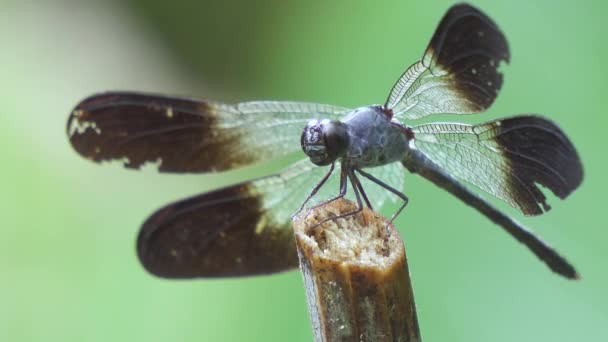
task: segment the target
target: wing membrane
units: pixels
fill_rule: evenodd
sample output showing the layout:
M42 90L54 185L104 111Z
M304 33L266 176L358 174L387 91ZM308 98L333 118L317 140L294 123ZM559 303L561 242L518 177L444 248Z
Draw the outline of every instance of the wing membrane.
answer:
M420 125L413 128L416 148L449 173L503 200L522 211L525 215L538 215L550 209L538 184L548 188L556 195L563 199L578 187L582 179L582 166L577 153L570 141L557 125L541 116L523 115L475 125L451 123L437 123Z
M267 101L226 104L148 94L125 92L111 92L92 96L79 103L69 117L67 130L72 146L83 156L97 162L119 160L128 168L138 168L147 162L158 163L160 172L198 172L221 171L288 155L301 150L298 138L307 121L316 117L340 118L347 109L334 106L310 103Z
M313 168L300 161L299 168L293 167L279 174L231 186L182 200L160 209L148 218L142 227L138 239L138 253L140 260L146 269L157 276L172 278L239 276L272 273L291 269L298 266L293 232L290 226L290 215L297 210L305 197L304 193L311 190L298 187L309 177L313 179L321 168Z
M231 186L182 200L163 207L150 216L142 226L137 245L140 261L149 272L162 277L175 278L238 276L273 273L296 268L298 264L290 216L295 213L314 186L327 172L329 168L315 166L307 159L298 162L281 172L271 176ZM338 193L339 172L335 172L309 205L331 198ZM402 184L403 170L399 163L373 170L380 177ZM388 198L386 191L370 185L365 188L369 196L378 206Z
M444 16L437 28L421 60L408 68L396 83L391 91L385 106L393 110L397 118L418 119L431 114L442 113L464 114L482 112L493 103L502 85L502 74L498 69L501 61L508 62L510 57L506 39L495 23L483 13L470 5L460 4L452 7Z

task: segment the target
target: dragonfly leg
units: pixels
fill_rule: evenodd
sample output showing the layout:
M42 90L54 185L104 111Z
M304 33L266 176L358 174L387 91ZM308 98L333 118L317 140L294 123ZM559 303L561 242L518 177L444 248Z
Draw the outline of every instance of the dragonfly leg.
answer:
M342 165L341 169L340 178L340 191L338 195L328 200L322 201L322 202L315 205L308 209L306 214L305 217L309 215L311 211L319 207L327 204L344 197L346 195L347 189L347 169L345 165ZM308 197L307 201L310 199Z
M387 184L370 174L360 169L356 169L357 172L363 176L394 194L401 199L403 203L400 207L392 216L389 223L392 223L397 216L398 216L408 203L409 201L408 197L400 191L394 188Z
M335 167L335 162L331 164L330 168L326 174L320 181L313 189L302 204L300 208L292 215L292 219L296 216L303 210L305 206L326 182L329 178L333 171Z
M313 229L329 221L333 221L360 213L364 209L363 202L359 190L363 191L361 184L352 170L349 170L346 174L351 182L357 203L357 209L335 217L328 218L314 225L309 229ZM363 197L368 204L370 203L364 192ZM333 199L323 204L330 203ZM343 197L346 191L345 190L341 197ZM346 178L344 176L344 181ZM346 186L343 187L346 189ZM341 181L343 180L341 177ZM345 172L341 173L344 174Z
M354 188L358 189L358 190L365 201L367 206L372 210L373 210L373 208L366 194L360 181L356 176L354 172L351 172L350 176L351 182ZM355 194L357 195L356 191Z

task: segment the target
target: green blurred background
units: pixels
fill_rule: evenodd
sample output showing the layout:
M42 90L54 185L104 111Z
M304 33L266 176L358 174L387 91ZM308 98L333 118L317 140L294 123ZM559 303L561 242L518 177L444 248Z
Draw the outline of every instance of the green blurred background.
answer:
M118 165L100 167L79 157L69 146L65 133L66 116L77 101L94 92L115 89L149 91L226 100L283 99L320 102L351 106L383 102L393 82L409 64L418 59L450 1L280 1L114 1L40 1L36 4L14 1L0 1L0 145L2 149L0 255L0 341L308 341L312 339L300 273L296 272L264 277L223 280L171 281L151 277L139 265L133 246L139 225L156 208L168 202L236 179L238 175L185 176L126 171ZM487 1L474 1L498 23L509 39L512 55L501 94L489 113L466 120L483 120L525 111L545 113L558 122L575 142L585 165L585 183L565 203L551 197L554 210L542 217L526 218L502 205L574 261L584 279L571 283L551 273L530 253L483 217L418 177L408 175L405 190L412 202L397 221L406 241L423 339L429 341L608 341L606 193L608 189L606 153L608 114L606 109L608 48L606 18L608 3L601 1Z

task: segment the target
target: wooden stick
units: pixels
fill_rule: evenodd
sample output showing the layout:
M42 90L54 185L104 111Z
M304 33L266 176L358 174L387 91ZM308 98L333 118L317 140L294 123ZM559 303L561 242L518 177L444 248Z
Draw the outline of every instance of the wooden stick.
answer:
M361 213L342 219L328 221L319 226L313 227L328 218L356 210L356 204L347 200L338 200L312 210L308 215L296 218L293 223L301 270L303 274L308 304L314 334L316 342L353 341L395 341L418 342L420 337L412 289L403 242L392 224L387 226L387 219L366 208Z

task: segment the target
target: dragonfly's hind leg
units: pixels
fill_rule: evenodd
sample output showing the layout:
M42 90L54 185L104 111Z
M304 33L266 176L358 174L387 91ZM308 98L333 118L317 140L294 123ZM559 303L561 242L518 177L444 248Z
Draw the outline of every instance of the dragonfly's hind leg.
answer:
M400 214L403 209L405 208L409 201L408 197L400 191L394 188L387 184L370 174L360 169L356 169L357 172L363 176L394 194L401 199L403 203L399 208L392 216L389 223L392 223L396 217Z

